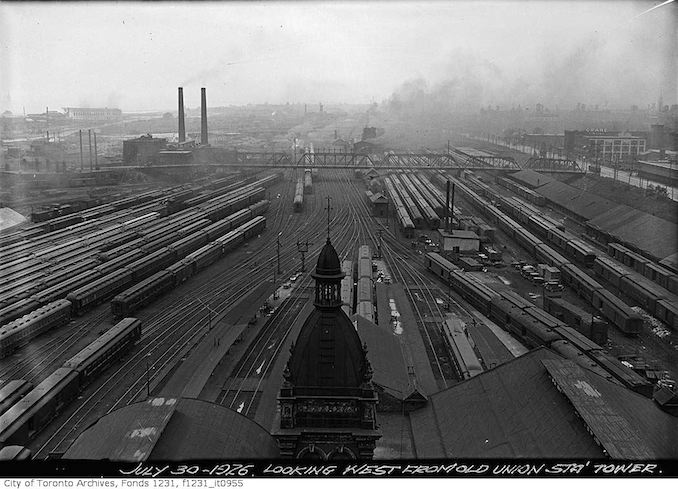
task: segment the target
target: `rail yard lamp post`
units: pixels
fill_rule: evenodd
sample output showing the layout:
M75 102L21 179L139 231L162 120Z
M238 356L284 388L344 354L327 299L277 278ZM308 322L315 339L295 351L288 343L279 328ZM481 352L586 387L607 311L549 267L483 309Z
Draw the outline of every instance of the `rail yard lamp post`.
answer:
M281 274L280 261L280 248L281 246L280 241L280 237L282 233L283 232L279 232L276 239L277 249L277 274L279 275Z
M217 313L217 312L212 309L209 305L203 302L200 298L196 297L195 298L208 312L208 330L212 330L212 314L214 313L216 317Z
M301 256L301 273L305 272L305 254L308 250L309 245L313 244L306 241L307 242L301 242L297 241L296 245Z
M146 356L146 378L147 394L147 398L150 397L150 374L149 361L151 353L147 353Z

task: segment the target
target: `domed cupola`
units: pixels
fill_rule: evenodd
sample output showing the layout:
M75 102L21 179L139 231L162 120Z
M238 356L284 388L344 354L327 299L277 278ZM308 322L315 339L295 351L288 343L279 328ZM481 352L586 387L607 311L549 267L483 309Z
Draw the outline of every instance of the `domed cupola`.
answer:
M342 306L341 293L341 281L345 275L341 269L340 261L336 251L328 237L325 245L319 255L316 268L312 275L316 282L314 303L316 307L325 308L339 308Z

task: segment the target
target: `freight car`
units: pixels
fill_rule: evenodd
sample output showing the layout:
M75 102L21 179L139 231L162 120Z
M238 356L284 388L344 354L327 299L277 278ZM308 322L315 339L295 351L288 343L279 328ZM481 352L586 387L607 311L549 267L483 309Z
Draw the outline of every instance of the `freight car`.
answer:
M0 328L0 359L9 355L18 348L26 344L33 338L43 333L48 330L59 326L68 323L71 317L71 303L66 300L59 300L55 302L44 306L1 327Z
M608 333L607 335L608 323L601 318L588 313L571 303L559 298L549 297L545 295L543 298L543 306L545 311L554 317L563 321L591 340L600 345L604 345L607 341Z
M518 338L529 347L548 346L559 340L566 340L580 351L589 356L624 385L638 392L646 393L649 383L632 372L628 373L618 361L600 352L600 346L589 340L583 335L547 313L538 309L530 302L521 296L511 291L494 291L486 292L452 264L435 253L427 253L425 257L425 267L442 278L449 277L449 281L460 295L471 298L476 302L466 299L491 319ZM616 298L612 296L599 301L599 306L608 317L616 318L616 322L623 331L637 332L642 320L638 315L624 315L624 310L612 308ZM594 298L608 292L604 290L595 290ZM605 357L605 365L598 360Z

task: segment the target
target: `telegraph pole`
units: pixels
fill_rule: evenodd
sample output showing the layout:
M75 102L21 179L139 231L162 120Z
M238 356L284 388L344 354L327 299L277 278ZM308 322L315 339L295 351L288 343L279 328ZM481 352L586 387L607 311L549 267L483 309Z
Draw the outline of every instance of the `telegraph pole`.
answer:
M276 242L277 244L277 274L279 275L281 274L280 263L280 249L281 245L280 242L280 237L282 233L281 231L277 236Z
M305 272L305 254L308 250L309 245L313 244L306 241L307 242L301 242L297 241L296 245L297 245L298 250L301 255L301 272Z
M378 258L380 259L382 258L382 254L381 249L383 232L380 228L378 231L379 242L378 245Z

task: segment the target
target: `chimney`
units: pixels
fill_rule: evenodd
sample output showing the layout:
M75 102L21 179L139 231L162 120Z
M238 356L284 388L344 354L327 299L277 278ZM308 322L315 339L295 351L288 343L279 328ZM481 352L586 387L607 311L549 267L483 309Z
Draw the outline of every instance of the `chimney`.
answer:
M207 113L206 92L206 88L201 88L201 144L206 145L208 144L207 127Z
M185 142L185 124L184 109L183 92L183 88L179 86L178 91L178 139L179 143Z

